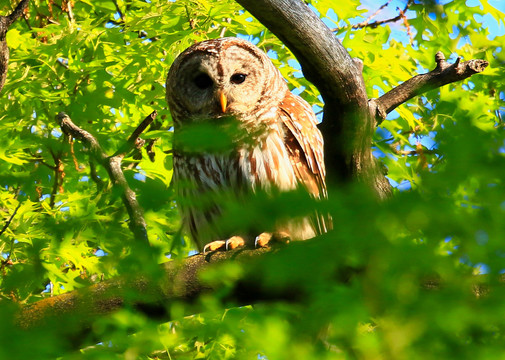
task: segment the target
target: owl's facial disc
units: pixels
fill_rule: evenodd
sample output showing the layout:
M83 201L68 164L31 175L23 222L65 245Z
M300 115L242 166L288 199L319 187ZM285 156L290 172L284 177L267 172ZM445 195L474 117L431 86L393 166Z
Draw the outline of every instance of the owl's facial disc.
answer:
M258 104L268 79L265 75L263 59L259 58L255 53L238 46L234 45L217 51L201 52L196 52L187 57L180 65L173 92L178 94L176 100L180 106L192 115L191 119L198 121L210 118L219 118L225 116L234 116L240 119L252 113Z

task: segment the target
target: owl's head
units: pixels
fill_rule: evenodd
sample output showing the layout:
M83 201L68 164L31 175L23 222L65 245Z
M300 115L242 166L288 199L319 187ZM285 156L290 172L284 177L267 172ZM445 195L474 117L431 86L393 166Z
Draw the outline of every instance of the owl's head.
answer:
M287 85L278 71L266 54L253 44L237 38L223 38L197 43L187 49L177 57L169 71L166 85L167 93L167 100L175 122L195 121L201 119L217 118L224 116L234 116L239 120L250 121L259 114L267 111L281 101L287 89Z

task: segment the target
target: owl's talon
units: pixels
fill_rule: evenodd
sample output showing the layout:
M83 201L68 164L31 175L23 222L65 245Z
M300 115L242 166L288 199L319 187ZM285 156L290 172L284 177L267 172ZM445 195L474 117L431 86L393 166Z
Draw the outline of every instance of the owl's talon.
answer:
M291 239L289 234L281 231L282 232L278 232L270 233L266 232L262 233L256 237L255 242L255 248L260 248L269 246L270 244L275 242L284 244L289 243Z
M225 251L232 250L241 246L245 246L245 241L242 237L238 236L232 236L232 237L225 241L221 240L211 242L205 245L204 249L203 250L203 254L207 254L205 253L210 252L221 250Z
M245 241L242 237L238 236L233 236L227 240L226 243L226 250L231 250L245 245Z
M265 232L263 233L262 233L255 238L255 248L266 247L270 241L272 237L272 235L274 234Z
M218 240L220 241L214 241L207 244L205 246L203 250L203 254L206 254L207 252L211 252L222 249L227 249L227 246L226 241Z

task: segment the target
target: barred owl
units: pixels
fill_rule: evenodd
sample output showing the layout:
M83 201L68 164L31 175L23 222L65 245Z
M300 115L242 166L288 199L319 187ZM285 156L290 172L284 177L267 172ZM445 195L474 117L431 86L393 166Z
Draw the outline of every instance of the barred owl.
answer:
M167 100L174 123L174 170L173 179L184 226L201 251L207 243L210 250L254 243L254 239L264 245L270 240L273 232L258 233L234 233L220 228L217 221L222 212L219 202L225 197L240 202L248 195L263 191L267 194L275 189L279 191L290 191L303 186L316 200L327 197L322 135L316 126L316 117L308 103L290 92L285 80L266 54L253 44L237 38L222 38L195 43L178 56L170 68L166 84ZM239 128L245 131L247 138L237 136L228 149L219 151L193 150L186 148L183 141L179 142L185 129L200 124L220 125L230 118L236 119ZM284 221L276 225L273 234L281 234L295 240L304 240L326 231L331 224L327 216L315 215Z

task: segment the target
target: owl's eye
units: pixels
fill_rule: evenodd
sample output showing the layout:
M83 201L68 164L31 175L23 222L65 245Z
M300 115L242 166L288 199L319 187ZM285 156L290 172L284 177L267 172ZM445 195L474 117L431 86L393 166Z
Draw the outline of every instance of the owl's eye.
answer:
M213 84L213 83L212 79L206 74L202 73L198 75L193 79L194 84L199 88L203 90L204 89L210 88Z
M236 84L240 84L244 82L247 76L246 74L239 73L235 73L237 74L232 75L230 79L231 83Z

